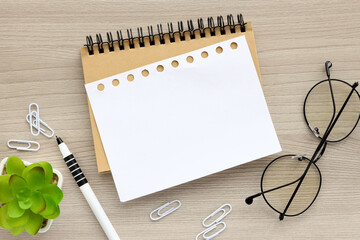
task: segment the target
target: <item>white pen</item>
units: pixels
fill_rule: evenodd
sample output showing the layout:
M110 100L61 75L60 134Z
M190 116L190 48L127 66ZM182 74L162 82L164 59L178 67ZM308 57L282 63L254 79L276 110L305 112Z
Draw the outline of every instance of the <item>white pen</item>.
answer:
M102 228L109 240L120 240L120 239L110 221L93 191L75 158L61 138L56 136L56 139L60 150L63 156L64 160L81 191L84 196Z

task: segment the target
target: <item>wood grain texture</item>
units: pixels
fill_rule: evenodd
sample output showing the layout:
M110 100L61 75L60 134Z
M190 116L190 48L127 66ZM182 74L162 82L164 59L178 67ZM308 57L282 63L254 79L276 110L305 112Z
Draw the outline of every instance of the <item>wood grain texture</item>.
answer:
M242 12L247 20L252 20L257 46L264 91L269 107L284 153L312 153L318 141L306 127L302 113L302 105L306 92L318 81L325 78L324 61L330 59L333 63L332 76L351 82L360 79L360 2L334 0L321 2L312 0L297 1L217 1L213 0L183 1L166 1L156 0L141 2L136 0L110 1L38 1L32 0L24 1L2 0L0 20L0 141L0 158L15 154L27 161L49 160L64 176L64 199L61 205L61 214L48 233L32 237L25 234L14 238L6 231L0 228L0 239L107 239L81 194L62 160L55 142L42 136L35 138L30 134L25 118L29 102L39 103L42 118L62 136L77 157L78 161L122 239L174 240L193 239L202 229L201 220L223 203L233 204L233 212L225 219L228 227L217 239L360 239L360 177L359 148L360 132L357 128L351 137L340 143L329 145L325 155L319 164L323 177L323 184L319 197L309 211L301 216L280 222L277 215L261 199L257 199L251 207L243 203L246 196L258 192L261 173L266 165L274 156L255 161L220 173L127 203L120 203L110 174L98 175L91 133L87 102L82 73L79 47L84 44L85 35L149 25L206 16ZM184 204L177 212L158 222L154 223L149 220L149 213L161 204L178 198ZM6 147L6 140L13 139L37 139L41 144L41 151L34 153L16 152Z

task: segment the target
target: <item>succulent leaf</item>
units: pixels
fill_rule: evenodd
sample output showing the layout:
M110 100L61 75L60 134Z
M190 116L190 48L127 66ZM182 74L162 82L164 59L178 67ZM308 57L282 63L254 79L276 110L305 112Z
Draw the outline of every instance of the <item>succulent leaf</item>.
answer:
M38 163L34 163L26 167L24 171L23 172L22 178L24 175L25 175L34 168L39 167L40 167L42 166Z
M55 202L57 204L58 204L62 201L63 197L63 193L61 189L57 186L53 184L50 184L39 190L41 193L50 195Z
M26 182L23 178L16 175L11 175L10 179L9 180L10 186L12 189L13 196L15 196L15 197L18 201L20 208L25 209L27 209L31 207L32 203L30 198L31 196L31 191L28 187L27 183Z
M43 217L46 219L53 219L57 218L60 214L60 209L58 205L56 206L56 210L54 214L50 215L47 215Z
M37 190L45 186L45 174L44 170L41 166L37 166L33 168L31 168L28 172L27 169L23 172L23 177L26 181L30 189L35 190Z
M19 201L18 201L20 208L25 209L25 210L30 208L32 206L32 202L30 198L30 196L31 192L26 199Z
M15 156L10 156L12 157L9 157L6 163L6 170L8 174L15 174L21 176L22 176L23 171L25 168L25 166L22 160L19 158Z
M14 199L9 183L10 175L3 175L1 176L0 177L0 203L7 203Z
M11 201L8 205L8 216L12 218L18 218L22 216L24 214L25 210L21 208L20 207L17 200L15 200Z
M9 180L9 184L12 189L13 194L15 197L17 193L21 190L27 187L26 180L21 177L17 175L11 175Z
M6 219L8 215L8 204L7 204L0 207L0 226L5 229L9 229L10 227L6 220Z
M55 201L53 200L51 196L47 194L43 194L44 199L46 204L46 209L39 214L43 216L43 217L48 216L50 216L56 213L57 209L57 205Z
M30 209L33 213L38 214L46 209L46 204L44 199L41 193L37 191L33 191L31 199L32 201L32 205Z
M39 162L38 164L44 169L45 175L45 183L47 184L51 183L51 182L53 178L53 169L50 163L46 162L42 161L44 162Z
M18 236L19 235L25 230L25 226L20 226L18 227L14 227L9 229L9 230L14 236Z
M35 214L31 212L30 211L29 219L28 223L25 225L25 229L28 233L32 235L36 235L40 229L42 225L43 219L43 217L41 215Z
M12 218L8 216L7 215L6 220L10 227L10 229L13 228L23 226L28 223L29 217L29 210L26 210L22 216L18 218Z

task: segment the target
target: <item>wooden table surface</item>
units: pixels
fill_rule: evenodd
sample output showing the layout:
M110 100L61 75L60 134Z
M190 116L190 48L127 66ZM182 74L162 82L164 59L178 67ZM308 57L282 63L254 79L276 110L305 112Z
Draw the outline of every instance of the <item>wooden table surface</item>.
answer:
M243 203L246 196L258 192L261 174L264 168L274 156L267 157L220 173L127 203L120 203L110 174L98 174L96 165L79 49L84 43L86 35L136 27L209 16L243 13L246 20L253 22L265 95L284 153L312 153L318 143L305 124L302 111L303 100L307 92L317 81L325 79L324 62L330 59L333 63L332 76L352 82L360 80L360 2L335 0L319 2L314 0L294 1L232 1L228 0L168 1L155 0L142 2L136 0L110 1L71 1L1 0L0 27L0 158L16 155L27 161L47 160L64 175L64 198L61 204L61 215L54 223L49 232L32 237L25 233L13 238L6 230L0 229L0 239L107 239L63 162L54 139L32 136L25 120L29 103L34 102L39 104L42 118L62 136L72 150L122 240L138 239L157 240L179 240L194 239L196 234L202 230L201 220L223 203L231 203L234 211L226 218L227 228L217 239L360 239L360 150L359 146L360 132L359 126L350 137L343 142L329 145L325 155L318 164L322 172L323 182L320 194L313 206L303 215L280 222L277 214L270 209L261 198L257 199L251 207ZM151 222L148 214L162 203L179 198L183 204L182 209L159 222ZM9 139L31 139L41 142L41 149L37 152L18 152L7 148L6 143Z

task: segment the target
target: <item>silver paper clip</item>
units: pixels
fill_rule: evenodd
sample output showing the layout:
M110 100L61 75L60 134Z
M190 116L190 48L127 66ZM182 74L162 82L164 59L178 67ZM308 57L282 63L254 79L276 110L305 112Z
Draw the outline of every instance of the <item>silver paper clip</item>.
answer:
M202 236L202 239L209 240L215 238L217 236L226 229L226 224L223 222L219 222L206 229L198 234L195 239L197 240L201 240L200 236ZM207 234L218 227L220 225L224 226L220 229L220 230L209 236L205 235Z
M17 140L9 140L7 143L7 144L9 148L18 150L23 151L38 151L40 149L40 145L39 143L35 141ZM15 146L11 144L14 143L27 144L27 146ZM32 148L33 145L36 145L36 148Z
M155 221L159 220L175 211L181 207L181 202L179 200L175 200L171 202L169 202L156 209L150 213L150 219L154 221ZM173 203L178 203L178 206L170 208L170 209L163 213L159 212L162 210L172 204L175 204ZM153 216L155 212L157 213L158 217L156 217L154 218Z
M33 111L27 115L26 118L27 122L34 128L39 131L45 136L49 138L53 137L54 135L54 130L43 121L39 118L36 119L36 114L38 114L34 111ZM34 116L35 118L31 125L31 120ZM48 129L48 131L43 128L41 128L41 125ZM40 127L38 129L37 123L39 123ZM50 133L49 134L46 132L50 131Z
M214 224L218 223L228 215L232 210L232 206L229 204L225 204L221 206L221 207L214 211L214 212L204 219L202 223L205 228L209 227ZM209 224L206 224L206 221L217 214L217 213L222 212L222 215L220 216L215 220ZM226 211L225 207L228 207L229 209L230 210Z
M37 136L40 134L40 129L39 112L39 108L38 104L34 103L31 103L29 106L29 123L31 123L30 126L30 130L32 134L32 135ZM35 106L36 111L32 111L32 107ZM34 127L37 131L37 132L34 131ZM35 117L34 121L33 122L33 117ZM34 115L32 114L33 112L34 114Z

